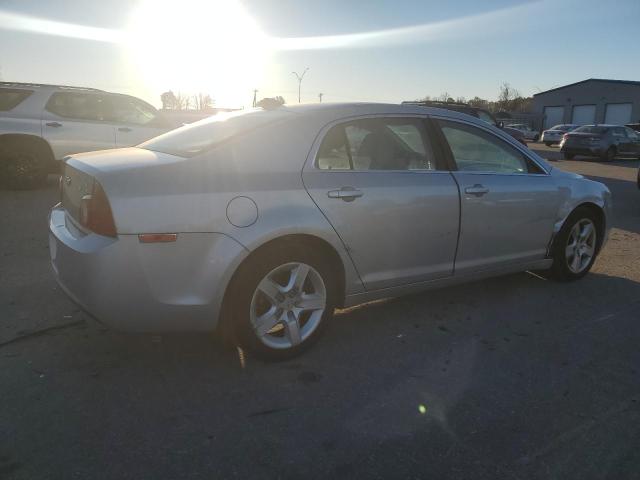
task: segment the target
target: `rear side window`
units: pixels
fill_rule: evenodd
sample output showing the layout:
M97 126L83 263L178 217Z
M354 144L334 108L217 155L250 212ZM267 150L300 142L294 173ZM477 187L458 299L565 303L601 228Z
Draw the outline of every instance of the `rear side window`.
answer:
M481 129L464 124L446 121L437 121L449 146L454 160L459 171L474 172L482 172L512 174L543 173L540 169L527 160L523 154L503 140Z
M572 130L576 133L602 134L608 133L609 127L592 126L582 126Z
M426 134L423 122L419 119L411 118L374 118L354 121L334 126L325 136L318 152L316 163L317 167L322 170L436 170L436 164Z
M295 114L282 108L270 111L256 110L248 110L236 112L218 114L168 132L141 144L137 146L153 151L166 153L183 157L193 157L210 149L222 142L236 136L266 125L278 122L295 116Z
M50 98L46 106L46 110L57 115L65 118L95 121L103 121L108 120L108 110L106 101L104 95L74 92L56 92Z
M7 111L11 110L20 104L24 100L34 92L31 90L2 88L1 88L0 89L0 111Z

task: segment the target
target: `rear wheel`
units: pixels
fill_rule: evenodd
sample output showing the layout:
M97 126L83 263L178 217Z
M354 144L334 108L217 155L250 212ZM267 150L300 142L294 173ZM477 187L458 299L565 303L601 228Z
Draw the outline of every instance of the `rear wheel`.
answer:
M603 153L601 157L603 161L605 161L610 162L614 160L617 152L616 151L615 147L609 147L606 152Z
M601 233L598 228L598 223L593 212L585 208L578 208L567 219L554 242L554 261L550 271L556 279L563 281L570 281L579 279L588 273L595 261Z
M335 283L327 262L315 253L295 246L272 248L244 266L239 273L234 287L233 318L237 342L257 356L269 360L281 360L293 357L303 352L317 341L333 313L336 302Z
M38 187L45 183L47 175L47 165L39 150L35 145L24 144L22 145L8 146L4 151L0 160L0 167L2 171L1 180L8 188L17 190L24 189L30 189Z

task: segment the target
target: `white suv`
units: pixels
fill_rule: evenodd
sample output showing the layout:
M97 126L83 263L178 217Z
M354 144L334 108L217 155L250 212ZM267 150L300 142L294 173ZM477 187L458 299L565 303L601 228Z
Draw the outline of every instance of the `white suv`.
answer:
M59 171L58 162L68 155L88 151L133 146L176 127L151 105L135 97L88 88L37 84L0 82L0 182L12 188L32 188L42 183L50 171Z

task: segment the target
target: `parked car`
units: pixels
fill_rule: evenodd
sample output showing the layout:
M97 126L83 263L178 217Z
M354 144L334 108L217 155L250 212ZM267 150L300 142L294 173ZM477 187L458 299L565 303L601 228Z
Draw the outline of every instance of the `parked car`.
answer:
M499 129L470 116L449 110L405 105L365 104L315 104L218 115L170 132L135 147L73 155L65 162L60 203L50 211L50 257L57 282L74 301L109 326L128 331L221 331L252 352L268 358L285 358L299 353L316 341L336 308L516 271L549 269L550 275L562 280L577 280L589 271L608 234L611 195L605 185L554 168Z
M544 143L546 146L550 146L554 144L559 144L562 140L563 135L568 132L573 130L579 126L574 124L560 124L562 125L557 125L549 129L543 131L540 141Z
M135 97L102 91L97 89L52 85L0 82L0 181L14 188L32 188L42 183L49 172L59 170L59 163L65 156L75 153L135 145L178 126L164 118L153 106Z
M496 117L486 110L481 108L471 106L465 103L453 102L431 101L403 101L402 105L416 105L429 107L442 108L459 112L476 117L498 128L504 129L504 131L515 138L521 143L526 146L527 145L523 133L516 129L505 127L504 122L496 120Z
M526 140L526 138L523 132L517 129L512 128L508 126L505 126L501 128L504 132L510 135L515 139L520 142L523 146L528 147Z
M533 129L530 125L524 124L511 124L506 126L517 130L523 133L524 137L528 140L536 142L540 136L538 131Z
M565 159L571 159L576 155L596 156L605 161L611 161L617 156L621 156L640 157L640 138L635 131L627 127L612 125L585 125L565 134L560 145L563 155Z

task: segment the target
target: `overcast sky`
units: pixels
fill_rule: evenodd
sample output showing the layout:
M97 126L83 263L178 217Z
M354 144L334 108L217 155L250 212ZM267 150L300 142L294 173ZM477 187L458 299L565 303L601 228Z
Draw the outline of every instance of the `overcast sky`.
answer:
M250 105L254 88L259 89L258 97L281 95L290 103L297 101L297 80L291 72L309 68L302 85L302 101L316 101L321 91L325 101L398 101L447 92L452 96L496 98L500 82L507 81L524 95L591 77L640 80L638 41L640 30L640 1L547 0L373 1L228 0L219 2L202 0L116 0L112 1L70 0L0 0L0 76L3 80L81 85L134 94L158 105L160 92L170 89L193 94L196 89L209 92L220 106Z

